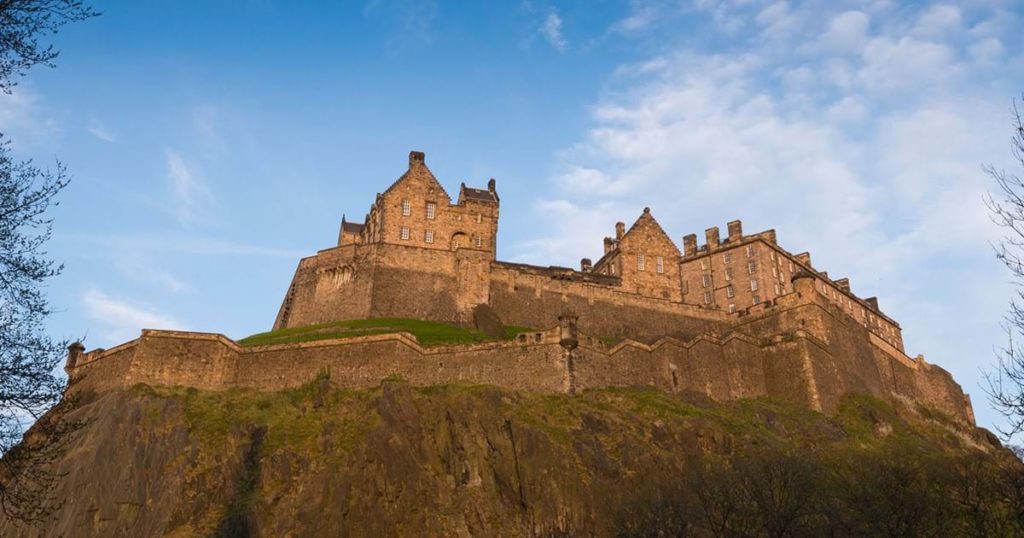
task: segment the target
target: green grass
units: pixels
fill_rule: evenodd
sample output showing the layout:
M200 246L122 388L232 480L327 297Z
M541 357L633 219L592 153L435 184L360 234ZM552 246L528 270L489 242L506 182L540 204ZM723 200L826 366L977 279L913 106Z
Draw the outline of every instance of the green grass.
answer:
M406 332L413 334L422 345L459 344L494 341L495 339L471 329L432 321L395 318L379 318L373 319L340 321L278 330L251 335L238 341L240 345L249 346L305 342L326 339L347 338L360 336ZM504 328L506 333L505 339L512 339L518 332L530 332L529 328L509 326Z

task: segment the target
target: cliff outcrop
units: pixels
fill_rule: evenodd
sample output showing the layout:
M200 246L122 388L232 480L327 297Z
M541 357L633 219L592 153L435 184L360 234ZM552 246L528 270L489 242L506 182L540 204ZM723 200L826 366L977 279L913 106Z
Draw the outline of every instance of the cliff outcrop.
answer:
M31 527L0 519L1 536L640 536L654 528L695 536L712 535L722 510L733 510L729 524L748 524L750 535L761 535L784 514L795 535L877 535L895 518L915 536L935 530L1009 529L1012 506L994 490L974 491L981 517L952 500L957 485L969 478L1017 474L1020 465L988 433L918 405L851 396L839 403L833 417L764 398L718 404L697 394L669 394L653 388L591 389L575 396L468 385L413 386L397 379L371 389L341 389L324 376L303 387L275 392L237 389L220 391L139 386L102 392L81 391L78 406L61 419L84 422L63 454L52 463L54 498L63 500L47 520ZM765 505L763 485L782 486L791 499ZM856 495L873 492L879 499L857 500ZM899 476L900 489L881 483Z

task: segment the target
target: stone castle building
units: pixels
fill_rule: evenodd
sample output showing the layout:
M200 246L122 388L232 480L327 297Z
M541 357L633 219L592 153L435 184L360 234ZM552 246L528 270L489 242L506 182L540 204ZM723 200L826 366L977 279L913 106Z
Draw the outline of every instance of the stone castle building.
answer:
M817 291L881 339L903 351L900 326L880 310L876 298L861 299L852 292L848 279L833 280L812 266L809 253L793 254L778 245L774 230L744 236L740 220L728 223L728 234L723 240L716 226L705 231L705 243L699 246L695 234L683 236L681 252L646 207L628 231L623 222L616 223L614 237L605 238L603 256L595 263L583 258L579 271L561 267L538 267L497 261L496 244L500 201L493 178L484 190L461 185L455 203L428 168L422 152L410 152L408 170L375 200L361 225L342 220L338 244L300 262L273 328L277 329L329 321L375 317L411 317L469 324L475 305L490 304L506 324L543 327L568 306L581 315L581 322L595 332L612 337L693 334L720 320L744 316L752 308L794 291L790 279L800 270L813 276Z
M924 405L967 423L974 421L970 399L944 369L905 354L899 325L880 310L876 299L853 295L848 279L833 280L812 266L808 253L793 254L778 245L773 229L745 236L740 221L729 222L725 239L716 227L706 230L704 245L693 234L682 237L682 252L646 208L629 228L618 222L598 261L582 260L579 268L543 267L498 261L496 249L500 199L493 179L483 189L461 185L454 201L426 166L423 153L411 152L407 171L375 199L361 224L342 219L337 244L300 261L273 326L280 329L341 320L373 318L411 318L470 325L486 320L525 329L512 339L453 345L424 346L412 335L404 332L245 347L220 334L145 329L139 337L111 349L86 350L80 343L70 346L66 367L72 386L107 391L141 383L218 390L240 387L271 391L300 386L328 372L332 383L351 388L375 387L387 377L400 376L412 384L479 383L518 389L569 393L610 386L651 386L669 392L698 392L718 400L768 396L826 413L834 412L847 394L867 394Z

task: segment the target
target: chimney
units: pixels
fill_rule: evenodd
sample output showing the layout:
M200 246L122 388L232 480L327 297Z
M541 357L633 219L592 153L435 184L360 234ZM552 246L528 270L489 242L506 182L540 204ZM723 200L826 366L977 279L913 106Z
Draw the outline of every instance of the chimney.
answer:
M758 234L768 242L772 244L777 244L776 233L774 229L770 229L765 231Z
M742 232L742 222L739 220L735 220L727 223L728 235L728 241L733 242L737 242L741 240L743 235Z
M810 255L807 251L796 255L795 258L802 263L806 264L807 266L811 266L811 260Z
M689 234L683 237L684 255L688 257L696 254L697 250L697 238L696 234Z
M410 168L417 164L423 165L425 162L425 154L420 151L411 151L409 154L409 164Z
M613 243L613 239L609 237L605 237L604 240L604 253L607 254L613 250L614 248Z
M709 250L715 249L720 245L719 232L718 227L712 227L705 230L706 242Z
M616 236L616 240L621 240L625 233L625 224L622 222L618 222L615 224Z
M591 272L592 268L592 263L591 259L587 258L583 258L581 261L581 271L586 273Z
M871 309L880 314L880 311L877 297L871 297L864 300L869 305Z
M496 188L496 182L494 178L490 178L487 185L488 186L488 190L492 193L494 193Z
M850 283L848 278L843 278L835 281L835 283L841 290L845 292L850 293Z

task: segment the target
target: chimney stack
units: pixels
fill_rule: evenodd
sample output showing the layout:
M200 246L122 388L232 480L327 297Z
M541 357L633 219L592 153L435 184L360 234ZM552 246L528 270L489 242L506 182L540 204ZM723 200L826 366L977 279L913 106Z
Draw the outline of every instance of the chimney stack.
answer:
M727 223L728 235L728 242L737 242L741 240L743 236L742 231L742 222L739 220L735 220Z
M796 259L801 262L808 266L812 266L811 261L810 255L807 251L796 255L795 256Z
M710 251L716 248L720 245L719 231L718 227L712 227L705 230L707 247Z
M688 257L696 254L697 250L697 238L696 234L689 234L683 237L684 255Z
M848 293L851 291L849 279L847 278L843 278L835 281L835 284L843 291Z
M880 311L877 297L871 297L864 300L866 301L871 308L873 310L877 313L880 313Z
M613 239L609 237L605 237L604 240L604 253L607 254L613 250Z
M616 240L621 240L625 233L625 224L622 222L618 222L615 224L616 236Z
M411 151L409 154L409 164L410 168L417 164L421 165L425 163L425 156L424 152L418 151Z
M494 193L496 188L496 182L494 178L490 178L487 185L488 185L488 190L492 193Z

